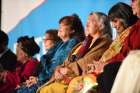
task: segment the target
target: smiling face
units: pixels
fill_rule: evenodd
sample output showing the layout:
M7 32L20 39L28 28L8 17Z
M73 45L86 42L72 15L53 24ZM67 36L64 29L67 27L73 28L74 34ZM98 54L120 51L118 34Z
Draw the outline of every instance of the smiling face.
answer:
M119 18L113 18L115 19L111 21L112 25L116 30L118 34L119 34L124 31L125 28L121 19Z
M132 0L131 7L132 5L133 14L139 17L140 19L140 1L138 0Z
M70 38L70 37L73 32L69 25L67 25L62 22L61 22L59 26L58 35L62 40L63 41L65 41Z

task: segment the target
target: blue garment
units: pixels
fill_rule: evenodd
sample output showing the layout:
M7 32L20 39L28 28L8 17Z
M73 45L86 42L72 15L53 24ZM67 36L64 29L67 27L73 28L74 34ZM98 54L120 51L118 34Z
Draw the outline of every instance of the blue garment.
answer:
M51 75L50 77L51 74L47 72L50 72L48 71L52 64L51 60L53 57L58 48L61 46L62 42L58 42L54 47L48 50L46 54L42 56L40 61L42 68L42 70L39 75L39 81L44 82L45 82L50 79Z
M22 86L22 87L18 89L16 93L36 93L37 90L42 84L41 85L39 81L38 83L33 85L30 87Z
M51 75L49 76L51 76L54 70L56 67L56 66L60 65L64 62L68 55L68 54L72 49L78 42L78 40L74 38L71 39L66 42L65 42L62 44L61 45L57 50L54 56L51 61L52 63L49 69L48 73L50 73Z

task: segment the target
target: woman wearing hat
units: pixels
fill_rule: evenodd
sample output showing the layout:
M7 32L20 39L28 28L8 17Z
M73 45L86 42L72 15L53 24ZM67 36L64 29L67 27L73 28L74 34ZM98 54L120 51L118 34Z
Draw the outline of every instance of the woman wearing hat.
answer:
M34 73L36 67L39 63L37 59L33 58L34 55L38 53L39 53L40 48L39 47L34 40L33 36L32 38L29 38L28 36L24 36L19 38L18 37L16 49L17 60L19 63L20 64L18 68L17 66L17 71L20 78L21 82L25 82L29 77L29 76L33 74L37 74L38 73Z

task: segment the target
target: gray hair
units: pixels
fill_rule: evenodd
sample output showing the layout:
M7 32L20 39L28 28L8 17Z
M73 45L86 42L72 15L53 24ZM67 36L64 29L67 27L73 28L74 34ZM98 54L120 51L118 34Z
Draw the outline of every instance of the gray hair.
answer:
M96 21L97 21L100 27L100 29L99 29L103 35L106 34L108 34L111 38L112 36L112 30L111 26L110 21L107 15L101 12L94 12L89 15L92 15L94 14L97 15Z

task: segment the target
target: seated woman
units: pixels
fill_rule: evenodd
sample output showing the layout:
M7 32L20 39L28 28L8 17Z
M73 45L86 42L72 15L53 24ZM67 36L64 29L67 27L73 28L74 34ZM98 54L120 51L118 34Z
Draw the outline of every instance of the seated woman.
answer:
M57 50L54 56L51 60L52 64L49 68L48 72L53 73L55 68L56 68L56 66L63 64L63 61L67 58L68 54L74 46L85 38L84 33L84 29L82 25L81 21L77 15L74 15L70 16L65 16L60 19L59 22L60 26L59 24L58 36L62 39L63 42ZM53 74L49 75L51 76Z
M8 35L4 32L0 30L0 93L14 93L16 87L20 82L20 80L15 70L16 70L17 58L15 54L9 49L8 49L7 45L8 47L8 42L9 40Z
M49 77L50 79L51 72L50 74L48 70L52 63L51 60L53 57L56 51L60 44L58 43L60 43L60 39L57 35L57 30L51 29L49 30L47 30L45 34L44 42L44 46L46 50L46 54L44 54L41 58L40 64L37 66L36 71L37 71L36 73L40 72L39 73L39 76L30 76L28 80L26 81L26 85L23 86L17 90L17 93L36 93L37 88L47 81L48 81ZM40 70L41 68L41 72Z
M93 12L89 17L88 21L87 22L87 32L93 37L93 41L98 35L98 40L93 43L94 47L88 52L92 52L92 56L91 56L90 60L85 61L81 62L79 61L83 58L80 59L76 62L80 68L84 73L82 76L79 76L73 79L72 80L69 85L67 92L68 93L75 93L73 92L80 93L85 93L92 87L97 85L96 81L96 77L92 75L88 74L89 70L93 69L92 68L88 68L88 64L92 64L93 60L99 60L104 52L106 51L111 43L111 35L112 37L110 22L108 18L105 14L98 12ZM83 57L88 58L86 55ZM90 24L94 23L93 24L93 25ZM96 43L97 41L99 43ZM100 39L100 43L99 41ZM92 51L93 50L95 51Z
M97 60L100 58L103 53L108 47L110 44L112 40L111 38L112 36L111 27L106 15L102 13L96 12L97 13L92 13L89 17L87 23L87 27L88 35L85 40L81 43L77 44L69 54L69 55L67 59L64 63L64 67L58 67L56 71L55 70L54 81L50 85L46 86L45 85L39 90L37 91L40 93L65 93L67 89L68 85L72 78L76 76L76 75L80 75L79 70L78 68L77 70L75 69L79 67L84 73L85 69L84 66L94 58ZM104 25L106 24L107 26Z
M139 65L140 61L140 50L139 52L140 46L139 48L140 44L139 41L140 33L139 35L140 31L140 20L138 20L137 23L132 26L133 30L133 33L130 35L131 39L129 37L129 40L131 40L131 46L133 45L132 49L130 50L135 50L135 51L130 52L128 56L126 57L121 66L119 70L114 83L112 88L111 93L139 93L140 91L140 87L139 83L140 84L139 80L140 74L139 68L140 64ZM132 4L131 4L132 6L133 14L137 15L139 19L140 17L140 0L132 0ZM139 49L137 50L135 49Z
M111 88L117 73L120 65L121 65L122 60L126 57L130 50L132 50L139 49L140 47L139 40L138 42L139 36L140 34L138 29L136 28L140 27L138 25L139 20L136 24L137 18L137 17L133 15L132 9L129 5L122 3L118 3L112 7L109 12L109 16L111 20L113 25L116 29L118 33L118 35L107 51L103 54L102 58L97 63L98 65L96 67L95 72L100 73L100 71L102 71L104 72L100 74L97 79L99 86L100 93L110 93ZM106 64L109 64L105 66L105 68L104 65ZM101 64L98 64L100 62ZM102 68L104 67L104 69Z
M40 48L39 47L32 36L30 39L28 36L23 36L19 38L18 38L17 42L16 51L17 59L19 63L18 67L17 68L17 72L20 78L21 82L22 83L29 79L29 78L34 72L36 68L36 67L39 63L39 61L37 59L33 58L34 55L38 53L39 53Z
M120 67L120 68L117 75L111 91L111 93L139 93L140 91L140 67L139 69L140 63L140 50L133 50L133 52L132 50L124 60L121 66Z

